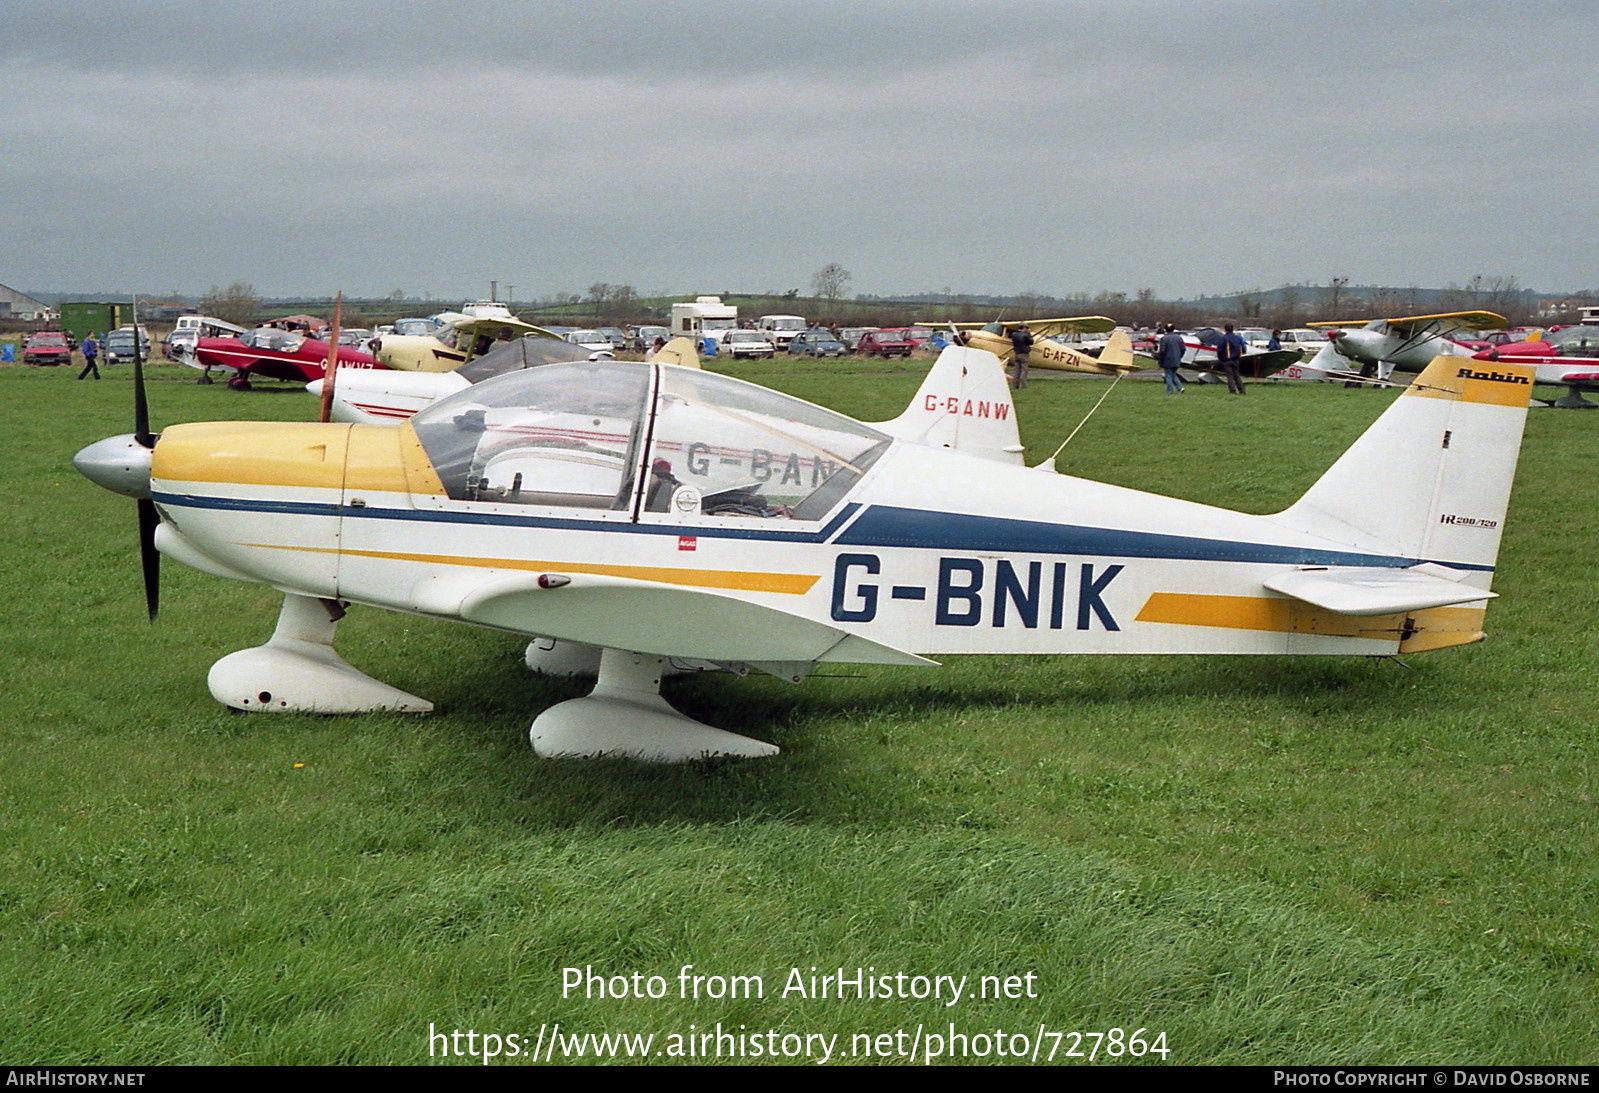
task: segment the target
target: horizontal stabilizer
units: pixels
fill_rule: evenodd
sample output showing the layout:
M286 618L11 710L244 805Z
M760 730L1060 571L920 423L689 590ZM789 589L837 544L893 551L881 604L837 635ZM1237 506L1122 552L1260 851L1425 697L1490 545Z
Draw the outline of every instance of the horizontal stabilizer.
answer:
M1377 568L1303 569L1276 576L1263 582L1266 588L1339 614L1354 616L1372 616L1402 613L1487 600L1498 594L1414 569Z

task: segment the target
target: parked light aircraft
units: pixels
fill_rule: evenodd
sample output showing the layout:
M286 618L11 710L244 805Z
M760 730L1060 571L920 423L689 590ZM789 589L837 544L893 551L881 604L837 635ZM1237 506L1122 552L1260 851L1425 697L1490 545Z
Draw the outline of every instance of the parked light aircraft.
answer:
M480 315L446 312L434 317L444 324L433 333L413 335L390 334L378 339L373 346L373 353L379 362L390 369L413 372L448 372L491 350L495 344L529 336L560 340L557 334L515 319L501 306L498 312Z
M317 380L323 376L330 348L328 343L298 332L268 327L243 332L235 337L201 337L190 347L178 346L175 350L177 360L201 371L206 383L212 370L227 374L230 388L247 391L254 376L302 383ZM370 355L352 347L341 345L336 348L338 368L352 371L378 369L385 367Z
M1564 393L1557 398L1540 398L1553 408L1574 409L1599 408L1599 404L1583 399L1583 392L1599 394L1599 338L1599 326L1582 332L1584 337L1568 337L1561 346L1539 339L1511 343L1476 353L1473 359L1510 362L1532 366L1534 370L1534 386L1564 387Z
M1293 366L1271 377L1285 379L1310 379L1387 378L1393 371L1420 372L1439 356L1471 357L1474 351L1451 341L1449 336L1462 331L1492 329L1508 325L1503 317L1483 310L1344 322L1314 322L1308 326L1327 330L1329 341L1309 360ZM1351 364L1359 369L1359 376L1350 377Z
M998 357L978 348L948 347L900 418L879 428L737 379L691 369L602 360L518 370L469 387L397 427L245 422L175 425L154 437L137 383L134 433L85 447L74 465L102 486L138 498L149 605L154 613L156 551L211 574L272 585L287 594L271 641L221 658L208 677L215 698L244 710L429 710L429 702L360 674L332 650L335 621L351 603L464 622L535 637L530 664L558 664L564 647L599 655L594 692L540 713L529 732L537 754L679 761L711 754L769 755L776 747L685 718L658 694L669 665L761 670L796 682L822 662L928 665L936 654L1181 653L1385 656L1479 641L1525 417L1530 367L1439 358L1294 506L1272 516L1244 514L1021 466L1014 414Z
M945 321L929 322L924 325L961 332L965 346L985 350L1008 363L1014 354L1010 334L1018 326L1027 325L1035 340L1029 359L1029 366L1106 375L1118 375L1141 367L1132 362L1131 345L1123 334L1124 347L1118 343L1108 359L1097 358L1057 340L1054 335L1070 333L1103 333L1115 330L1115 321L1103 316L1014 320L998 320L986 323Z

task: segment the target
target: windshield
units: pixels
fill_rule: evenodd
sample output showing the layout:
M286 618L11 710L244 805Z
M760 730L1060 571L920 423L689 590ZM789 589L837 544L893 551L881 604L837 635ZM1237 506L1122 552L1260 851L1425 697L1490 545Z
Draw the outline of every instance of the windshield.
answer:
M412 418L413 427L448 495L455 500L622 510L629 505L638 432L649 387L649 366L587 361L520 370L495 377L444 400Z

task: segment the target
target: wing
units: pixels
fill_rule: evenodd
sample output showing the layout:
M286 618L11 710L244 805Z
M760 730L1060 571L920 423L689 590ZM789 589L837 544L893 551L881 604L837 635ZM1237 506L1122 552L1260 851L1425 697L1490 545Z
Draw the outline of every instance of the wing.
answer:
M644 653L721 662L826 661L930 666L933 661L798 614L712 590L620 577L584 574L561 574L569 583L543 588L551 574L521 574L474 587L459 599L459 615L467 621L516 632Z
M1387 325L1392 333L1406 337L1427 334L1445 336L1463 330L1497 329L1509 325L1504 317L1485 311L1460 312L1385 318L1374 321ZM1355 320L1344 322L1312 322L1305 325L1316 329L1348 328L1366 325L1369 320Z
M491 338L498 338L503 331L510 330L514 337L532 336L559 339L559 335L516 319L487 317L488 318L469 318L454 324L453 329L457 332L463 332L475 335L485 335Z
M946 320L920 320L917 325L946 329L965 330L974 330L997 324L1006 333L1025 322L1035 336L1049 336L1069 332L1098 333L1115 329L1115 321L1101 315L1064 318L997 320L990 322L958 322Z

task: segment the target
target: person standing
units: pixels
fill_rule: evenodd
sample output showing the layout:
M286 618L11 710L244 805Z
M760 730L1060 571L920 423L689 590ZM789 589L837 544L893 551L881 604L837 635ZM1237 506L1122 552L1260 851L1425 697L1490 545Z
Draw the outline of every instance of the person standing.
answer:
M1241 335L1235 333L1233 324L1227 322L1224 326L1224 334L1217 347L1217 357L1226 376L1229 394L1244 395L1240 374L1241 359L1248 347Z
M1158 344L1157 353L1157 362L1163 371L1166 393L1182 393L1183 385L1177 370L1182 363L1186 348L1183 338L1175 330L1174 324L1168 322Z
M85 359L85 366L77 378L81 381L91 374L98 381L100 377L97 366L98 344L93 333L89 332L79 347Z
M1010 336L1013 348L1013 375L1011 385L1013 389L1023 389L1026 385L1029 361L1033 338L1027 325L1023 323L1018 325L1012 332Z

